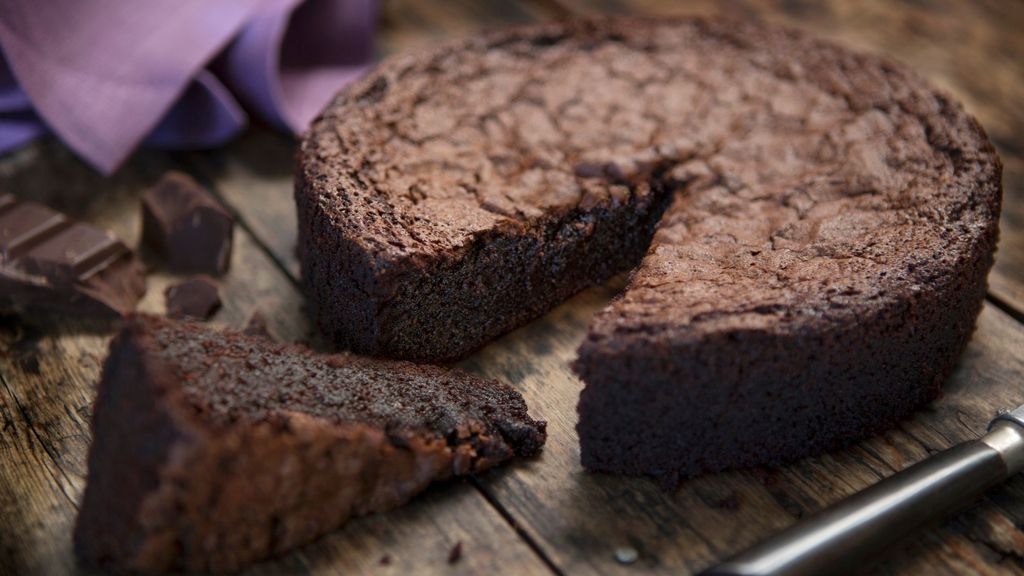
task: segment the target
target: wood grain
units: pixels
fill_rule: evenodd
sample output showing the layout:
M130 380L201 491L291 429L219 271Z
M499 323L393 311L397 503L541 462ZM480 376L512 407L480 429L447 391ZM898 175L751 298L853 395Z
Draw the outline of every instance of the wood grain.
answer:
M67 482L64 473L53 461L36 435L22 408L11 394L7 376L0 374L0 463L0 538L0 574L41 574L48 571L66 573L73 569L69 538L54 538L55 534L70 532L76 510L75 500L65 493Z

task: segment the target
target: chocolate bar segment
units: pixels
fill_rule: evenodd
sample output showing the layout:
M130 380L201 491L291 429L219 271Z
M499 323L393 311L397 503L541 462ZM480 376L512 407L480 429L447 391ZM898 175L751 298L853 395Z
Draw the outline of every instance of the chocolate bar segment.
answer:
M219 275L227 271L230 261L234 220L230 213L205 191L196 181L186 174L171 170L151 189L144 194L142 203L143 225L143 242L153 249L165 262L170 271L178 273L200 273Z
M74 220L41 204L20 201L11 194L0 195L0 313L23 313L31 311L54 312L87 315L120 315L132 310L145 291L144 271L131 250L120 240L108 232Z

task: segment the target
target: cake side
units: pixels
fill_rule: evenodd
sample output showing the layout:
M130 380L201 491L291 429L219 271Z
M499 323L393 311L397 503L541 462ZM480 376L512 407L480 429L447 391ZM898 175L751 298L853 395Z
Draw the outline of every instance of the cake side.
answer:
M76 554L87 565L124 572L235 571L252 562L294 548L344 524L350 517L389 510L409 500L433 481L489 468L517 454L536 454L544 440L544 424L530 420L520 397L504 386L439 369L349 357L316 357L303 349L234 334L222 334L194 325L134 316L112 344L96 401L87 485L75 533ZM453 378L463 392L465 408L440 395L414 406L398 403L408 395L358 395L357 389L399 387L422 378ZM336 373L342 373L351 390L330 381Z
M881 302L871 313L839 315L783 333L754 323L725 330L621 335L611 340L589 337L581 347L574 368L585 383L578 406L582 464L587 470L658 477L670 487L683 477L735 468L781 464L841 447L890 428L937 396L972 334L986 291L986 276L993 260L990 246L947 282L926 288L912 297Z

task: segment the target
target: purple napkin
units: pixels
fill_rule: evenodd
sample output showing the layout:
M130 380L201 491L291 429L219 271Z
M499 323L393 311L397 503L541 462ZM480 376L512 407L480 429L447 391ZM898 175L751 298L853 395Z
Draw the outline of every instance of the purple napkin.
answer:
M372 37L376 13L375 0L46 0L5 0L0 7L0 152L15 148L51 130L104 174L114 171L140 143L168 148L198 148L219 145L236 135L248 123L244 108L283 129L299 134L337 90L364 72L373 55Z

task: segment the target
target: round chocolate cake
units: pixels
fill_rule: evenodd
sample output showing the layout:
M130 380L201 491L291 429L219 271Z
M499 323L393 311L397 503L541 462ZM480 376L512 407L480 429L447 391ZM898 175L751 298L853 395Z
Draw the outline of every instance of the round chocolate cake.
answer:
M999 160L979 125L955 102L898 65L786 30L733 21L612 19L521 28L390 60L328 105L303 143L296 189L303 281L319 327L335 344L369 354L434 361L455 359L539 315L581 289L633 268L626 292L595 318L574 366L586 384L579 407L583 465L591 469L657 475L670 479L703 471L782 461L831 448L882 429L936 396L974 328L996 242L1001 189Z

